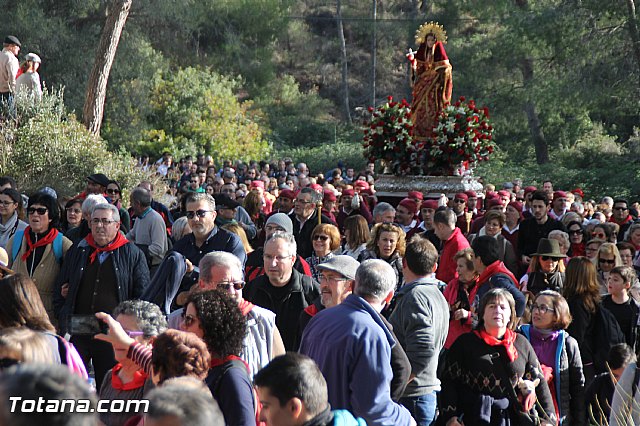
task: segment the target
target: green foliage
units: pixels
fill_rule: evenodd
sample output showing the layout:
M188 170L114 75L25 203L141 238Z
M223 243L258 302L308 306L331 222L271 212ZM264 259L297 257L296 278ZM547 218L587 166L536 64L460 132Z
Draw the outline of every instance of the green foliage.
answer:
M360 142L343 142L339 141L332 143L328 143L323 146L308 148L304 147L288 148L284 148L276 152L274 157L279 158L290 157L296 162L305 162L311 171L323 172L336 167L340 160L346 165L352 166L356 170L361 170L365 168L366 162L362 154L362 147Z
M274 80L267 85L263 94L255 100L255 106L264 112L266 124L272 130L268 136L276 147L291 146L320 146L334 139L336 120L328 113L331 109L331 103L327 100L320 97L315 89L304 92L300 91L299 85L292 76L286 75L281 78Z
M90 134L74 116L67 113L64 107L62 92L50 93L45 91L42 103L20 103L18 126L6 126L0 130L0 175L9 175L14 177L23 191L30 192L45 186L53 187L60 195L74 195L84 188L86 176L98 172L104 173L112 179L118 180L123 186L132 187L148 175L134 167L136 161L126 152L113 153L107 150L106 143Z
M234 92L238 87L239 82L208 70L188 67L165 75L157 74L154 79L150 101L150 115L148 119L151 129L144 132L142 142L138 144L138 152L157 153L166 149L176 154L202 152L212 155L215 160L229 158L245 160L268 157L270 148L250 109L252 105L251 101L239 102Z

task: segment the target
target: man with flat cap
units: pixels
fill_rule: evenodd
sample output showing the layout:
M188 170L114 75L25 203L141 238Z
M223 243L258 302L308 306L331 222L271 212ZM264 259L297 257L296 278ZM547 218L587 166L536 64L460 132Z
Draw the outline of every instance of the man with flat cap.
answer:
M15 112L15 102L16 76L19 69L19 62L17 58L21 47L21 44L17 37L10 35L4 39L2 52L0 52L0 108L4 116L6 111L13 116Z
M108 177L101 173L96 173L86 177L87 182L84 194L83 198L87 195L92 194L102 195L106 193L106 189L110 181Z

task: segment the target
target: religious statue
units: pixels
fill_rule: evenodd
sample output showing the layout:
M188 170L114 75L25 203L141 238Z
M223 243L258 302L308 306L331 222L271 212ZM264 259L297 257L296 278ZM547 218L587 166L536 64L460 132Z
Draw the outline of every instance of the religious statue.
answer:
M410 49L407 57L411 63L412 69L411 81L412 85L412 101L411 108L413 125L413 139L417 142L424 142L432 138L433 128L437 122L438 117L445 107L450 104L453 84L452 79L452 67L448 59L444 46L447 37L444 28L436 22L423 23L417 31L415 39L418 46L416 53Z

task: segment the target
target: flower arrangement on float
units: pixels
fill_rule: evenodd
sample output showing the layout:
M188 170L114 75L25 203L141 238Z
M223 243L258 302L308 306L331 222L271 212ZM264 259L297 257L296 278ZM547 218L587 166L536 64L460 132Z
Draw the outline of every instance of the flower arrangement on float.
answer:
M419 172L420 167L417 149L413 142L412 133L413 124L411 118L411 111L409 103L404 99L399 102L394 101L392 96L388 96L387 102L375 108L370 106L368 110L371 114L370 118L366 119L363 124L363 141L364 155L371 163L379 160L385 165L385 169L399 175L415 173Z
M390 95L387 102L375 108L369 107L370 117L363 122L363 141L364 155L371 163L380 160L385 166L385 173L392 173L396 175L444 175L465 174L479 162L488 160L495 148L493 140L493 128L490 121L488 107L478 108L473 100L466 101L464 97L460 97L458 101L444 108L433 131L433 137L425 141L414 141L413 136L410 104L405 100L396 103Z
M433 138L425 166L429 169L441 169L457 167L461 164L468 170L479 162L487 161L495 148L493 140L493 129L489 117L489 112L487 107L478 108L473 99L466 102L464 97L460 97L458 101L444 108L433 131Z

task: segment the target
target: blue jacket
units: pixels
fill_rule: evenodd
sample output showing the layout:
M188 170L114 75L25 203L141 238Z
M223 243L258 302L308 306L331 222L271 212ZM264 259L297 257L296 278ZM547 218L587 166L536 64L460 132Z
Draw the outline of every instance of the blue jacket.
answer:
M364 299L352 294L337 306L321 311L311 320L303 333L300 352L309 356L317 363L327 382L331 408L348 410L358 417L363 417L369 426L402 426L411 424L411 416L406 408L392 401L390 394L390 383L393 376L390 363L391 349L396 343L377 312Z
M553 371L555 388L560 420L560 424L567 425L586 425L585 408L585 389L584 376L582 370L582 363L579 348L576 340L571 337L566 331L561 330L557 339L557 346ZM521 326L519 330L530 342L531 338L530 332L531 325L527 324Z

